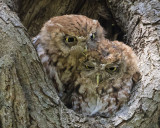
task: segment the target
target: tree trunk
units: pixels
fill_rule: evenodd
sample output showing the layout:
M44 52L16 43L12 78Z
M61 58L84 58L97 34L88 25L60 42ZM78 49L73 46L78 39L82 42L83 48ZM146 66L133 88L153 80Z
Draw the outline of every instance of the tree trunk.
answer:
M159 101L160 93L160 50L159 52L160 44L160 37L159 39L160 31L160 1L156 0L150 1L151 0L142 1L144 0L134 1L130 0L130 1L121 0L117 2L116 0L108 1L107 0L107 4L110 9L112 13L114 18L124 33L126 33L126 43L130 44L134 48L138 55L140 60L139 64L140 70L142 74L142 78L141 82L137 88L134 95L129 103L129 108L126 113L122 112L119 116L115 118L116 122L124 122L120 124L117 123L118 126L123 127L127 127L132 126L141 128L145 127L150 128L158 128L159 122L158 123L160 112L160 105Z
M123 0L115 1L117 0L100 0L102 1L94 0L88 0L86 1L82 0L72 1L68 0L64 1L39 0L32 1L30 0L22 1L19 5L18 0L14 0L13 4L7 2L10 0L6 0L6 6L2 1L0 4L0 128L64 128L114 128L114 127L121 128L158 128L160 124L159 120L160 110L160 49L160 41L159 37L160 33L160 2L157 0L150 1L150 0L143 1L143 0L136 1L132 0L127 1ZM104 27L108 33L107 36L114 40L115 35L120 35L117 39L122 39L121 33L125 34L124 41L131 46L132 46L137 53L140 59L139 64L142 76L142 80L134 87L132 95L128 104L120 109L116 114L109 118L95 117L84 117L66 108L57 95L52 82L47 77L44 71L34 48L32 45L29 34L33 36L37 34L43 23L51 17L57 15L67 14L73 13L86 15L92 18L98 19ZM7 4L13 10L18 12L21 19L27 30L23 27L18 16L7 7Z

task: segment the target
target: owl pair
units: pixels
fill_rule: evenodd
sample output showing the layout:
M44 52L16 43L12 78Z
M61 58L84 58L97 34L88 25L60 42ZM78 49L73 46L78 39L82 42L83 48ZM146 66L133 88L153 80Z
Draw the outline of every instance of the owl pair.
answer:
M136 56L130 47L120 42L116 41L112 42L105 39L104 36L104 31L97 20L93 20L84 16L80 15L65 15L63 16L59 16L52 18L47 22L46 22L41 30L40 34L33 39L33 42L44 68L48 75L53 81L58 94L64 103L69 107L75 111L84 115L105 114L106 116L116 111L125 103L126 103L130 95L133 84L138 81L139 77L139 72L137 66L137 60Z

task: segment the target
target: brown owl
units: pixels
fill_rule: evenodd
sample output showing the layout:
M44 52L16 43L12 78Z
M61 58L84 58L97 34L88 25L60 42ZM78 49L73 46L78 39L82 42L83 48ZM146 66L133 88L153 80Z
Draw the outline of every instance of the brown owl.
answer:
M67 90L69 85L72 84L75 79L74 73L79 63L77 61L80 56L83 56L88 49L95 49L98 47L98 43L104 38L104 33L103 28L102 28L97 20L94 20L81 15L62 15L64 16L59 16L51 18L50 20L46 22L41 30L41 32L33 39L33 43L36 48L38 54L46 72L53 81L56 88L58 92L59 96L62 96L65 91Z
M86 53L86 57L82 57L79 61L80 65L77 68L77 74L75 73L77 77L73 86L71 94L68 93L68 99L65 100L68 105L75 111L82 114L87 115L98 115L109 116L115 112L123 105L127 102L130 96L131 90L133 86L140 78L140 74L137 65L137 58L135 54L132 49L128 46L122 43L117 41L113 41L103 40L99 45L97 50L90 50Z

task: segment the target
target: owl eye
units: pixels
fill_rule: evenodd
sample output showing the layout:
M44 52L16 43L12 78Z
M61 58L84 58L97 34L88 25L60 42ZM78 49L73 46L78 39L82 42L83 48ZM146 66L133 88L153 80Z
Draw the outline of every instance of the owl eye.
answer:
M65 37L65 42L70 43L75 42L76 41L76 37L68 36L69 37Z
M94 66L89 65L85 65L85 68L89 70L94 70Z
M76 41L76 38L74 37L66 37L66 42L72 42Z
M110 71L116 71L117 69L117 67L112 67L108 68Z
M96 36L95 37L95 33L93 33L90 35L90 39L93 40L94 40Z
M107 66L106 71L113 73L111 72L116 72L118 69L118 67L108 67Z
M70 46L71 46L75 45L77 40L76 37L68 36L66 37L65 38L65 43Z

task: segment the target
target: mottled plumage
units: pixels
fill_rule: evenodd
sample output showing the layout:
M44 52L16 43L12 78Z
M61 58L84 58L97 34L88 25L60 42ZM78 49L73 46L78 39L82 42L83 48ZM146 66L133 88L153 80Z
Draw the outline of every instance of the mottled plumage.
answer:
M115 112L123 105L127 102L130 96L131 90L133 86L140 78L140 74L137 65L137 58L135 54L132 49L128 46L122 43L117 41L112 41L104 40L99 43L97 50L91 50L86 53L86 57L83 57L79 60L80 64L77 69L77 75L76 73L77 78L72 87L73 92L67 95L69 95L65 101L73 110L79 113L86 115L98 115L109 116Z
M63 96L63 95L66 91L67 90L69 85L74 82L75 78L74 73L76 70L77 65L78 67L78 59L79 59L81 55L82 57L87 50L88 49L96 49L98 45L97 45L104 37L104 33L103 28L102 28L97 20L94 20L81 15L65 15L63 16L59 16L51 18L50 20L46 22L41 30L41 32L34 38L33 39L34 46L35 46L38 54L46 72L53 81L59 95L59 96Z
M123 43L116 41L109 41L104 39L104 33L103 29L100 25L97 20L93 20L85 16L79 15L66 15L54 17L45 23L39 34L33 39L33 43L36 49L44 68L48 75L53 81L58 94L65 105L72 109L76 112L81 113L84 115L98 115L109 116L115 112L128 101L133 86L140 78L140 74L137 65L137 58L135 54L131 48Z

